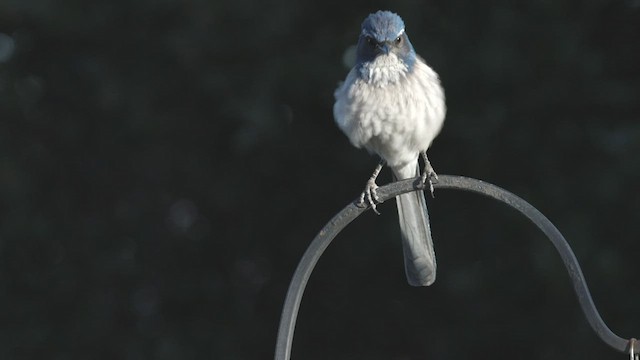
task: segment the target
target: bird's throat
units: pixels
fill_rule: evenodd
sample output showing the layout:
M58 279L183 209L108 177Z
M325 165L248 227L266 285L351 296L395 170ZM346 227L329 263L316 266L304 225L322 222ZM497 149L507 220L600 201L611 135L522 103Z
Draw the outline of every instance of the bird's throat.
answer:
M392 53L387 55L379 55L374 60L361 64L360 71L360 77L366 82L376 86L384 86L395 83L404 78L409 70L407 65L394 54Z

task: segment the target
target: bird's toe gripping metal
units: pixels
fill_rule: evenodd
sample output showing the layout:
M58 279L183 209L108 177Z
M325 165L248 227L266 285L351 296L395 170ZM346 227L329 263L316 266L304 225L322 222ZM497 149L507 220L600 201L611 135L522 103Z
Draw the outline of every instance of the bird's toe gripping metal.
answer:
M371 206L372 210L378 215L380 215L377 209L376 205L381 202L379 197L377 191L378 186L375 181L383 166L384 162L381 161L379 165L375 169L371 177L367 182L365 189L362 193L358 205L362 207Z
M376 205L376 204L381 202L377 194L377 189L378 187L374 179L373 181L369 180L365 188L360 197L359 206L371 206L372 210L377 214L380 215Z
M436 173L431 165L425 152L423 151L421 154L423 158L425 165L424 170L421 175L421 180L423 185L429 184L429 188L431 196L434 197L434 189L433 182L438 183L438 177Z

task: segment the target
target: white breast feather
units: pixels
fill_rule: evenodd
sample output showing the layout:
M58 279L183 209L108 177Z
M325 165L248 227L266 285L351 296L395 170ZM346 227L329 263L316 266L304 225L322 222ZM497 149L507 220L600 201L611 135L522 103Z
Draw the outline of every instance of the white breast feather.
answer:
M356 147L363 147L380 155L391 166L400 166L415 160L419 152L427 149L442 127L446 110L443 91L436 73L418 58L409 74L407 66L394 55L385 56L380 56L360 69L360 75L355 68L349 73L346 80L335 92L336 102L334 106L334 115L335 121Z

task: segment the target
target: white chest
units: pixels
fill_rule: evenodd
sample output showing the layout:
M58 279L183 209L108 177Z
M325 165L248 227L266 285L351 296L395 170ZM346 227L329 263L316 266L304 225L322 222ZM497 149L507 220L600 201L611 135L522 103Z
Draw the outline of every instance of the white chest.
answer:
M334 106L334 116L337 123L356 147L364 147L377 153L389 163L405 161L407 157L412 157L421 151L426 150L441 129L445 113L444 94L436 73L424 63L418 60L409 73L405 65L389 57L375 66L363 67L359 74L354 70L349 74L344 84L336 90L336 102Z

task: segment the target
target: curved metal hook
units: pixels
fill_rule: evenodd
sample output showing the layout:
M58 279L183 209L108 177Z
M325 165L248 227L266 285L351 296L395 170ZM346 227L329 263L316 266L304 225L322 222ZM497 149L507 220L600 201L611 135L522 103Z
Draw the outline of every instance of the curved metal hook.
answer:
M524 215L538 227L551 241L560 255L568 271L581 307L589 323L599 337L610 346L619 351L633 354L639 350L632 348L634 342L622 338L611 331L604 322L596 308L577 260L571 248L557 228L539 211L521 198L497 186L478 180L459 176L439 175L438 183L434 183L434 188L464 190L484 195L502 202L517 210ZM312 271L322 254L338 233L357 217L369 208L358 207L356 201L346 207L332 218L318 234L305 252L293 276L287 294L281 317L276 347L275 360L289 360L296 320L304 290ZM378 188L377 192L381 201L385 201L398 195L412 191L423 190L424 186L418 179L406 179Z

